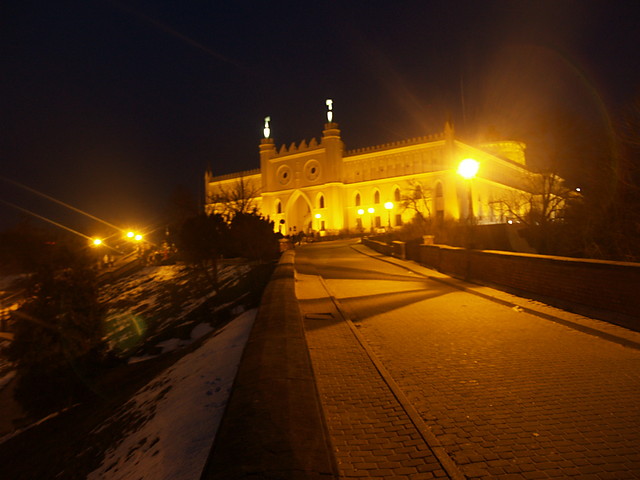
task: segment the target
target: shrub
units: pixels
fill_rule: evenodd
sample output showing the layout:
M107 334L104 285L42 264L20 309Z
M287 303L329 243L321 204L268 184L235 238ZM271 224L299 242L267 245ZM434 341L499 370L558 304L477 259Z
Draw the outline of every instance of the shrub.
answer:
M17 363L18 381L16 388L16 397L27 411L34 414L42 414L65 406L77 400L90 391L90 383L105 358L106 346L102 338L102 324L104 311L98 300L98 292L94 273L88 269L77 268L58 271L44 269L34 276L29 287L30 299L14 314L15 334L14 340L8 350L9 359Z

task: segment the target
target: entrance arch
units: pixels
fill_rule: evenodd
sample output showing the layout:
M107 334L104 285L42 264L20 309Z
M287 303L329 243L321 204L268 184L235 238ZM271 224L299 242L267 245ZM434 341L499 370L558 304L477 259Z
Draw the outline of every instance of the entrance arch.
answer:
M286 212L288 231L285 233L292 234L300 232L309 233L312 228L312 204L307 195L299 190L296 190L287 203Z

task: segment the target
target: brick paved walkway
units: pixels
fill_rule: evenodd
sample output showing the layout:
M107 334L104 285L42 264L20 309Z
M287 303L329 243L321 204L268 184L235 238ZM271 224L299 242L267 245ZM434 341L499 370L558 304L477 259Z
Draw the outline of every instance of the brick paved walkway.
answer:
M419 479L449 478L433 453L376 369L347 324L340 316L333 304L328 298L318 277L305 275L297 275L297 294L305 321L307 340L319 390L342 478Z
M356 325L369 350L377 357L462 472L470 479L528 479L545 478L615 479L640 478L640 352L456 289L445 284L421 278L402 268L334 247L325 253L316 245L322 260L318 269L330 291L339 299L339 306ZM385 429L377 428L379 417L366 418L372 408L390 408L381 393L383 385L375 389L370 379L377 374L366 368L366 355L357 361L357 341L344 321L306 320L312 360L333 439L346 475L362 474L351 466L353 455ZM301 249L302 255L316 254Z

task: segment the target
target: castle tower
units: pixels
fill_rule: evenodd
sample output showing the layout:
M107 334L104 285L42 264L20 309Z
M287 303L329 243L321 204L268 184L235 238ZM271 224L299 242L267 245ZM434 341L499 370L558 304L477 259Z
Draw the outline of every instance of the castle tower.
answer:
M275 156L276 152L274 141L271 135L270 123L271 119L267 115L264 122L263 137L260 144L260 167L262 174L262 185L263 191L271 191L274 186L272 185L273 181L268 173L269 171L269 160Z
M327 122L324 126L323 134L321 143L325 150L325 174L326 172L325 182L343 182L343 154L344 146L340 136L340 131L337 123L333 122L332 100L327 100L326 104L328 108L327 113Z

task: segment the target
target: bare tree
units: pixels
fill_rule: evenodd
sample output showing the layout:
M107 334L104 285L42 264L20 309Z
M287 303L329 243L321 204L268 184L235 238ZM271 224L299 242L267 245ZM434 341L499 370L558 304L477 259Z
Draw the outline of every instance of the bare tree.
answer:
M430 204L432 200L431 189L425 187L418 181L412 179L409 183L409 188L402 192L400 200L400 205L403 210L408 210L413 211L418 222L425 224L429 223L431 220L431 211Z
M255 183L250 181L244 177L239 177L235 182L227 186L220 184L213 191L208 194L208 203L213 205L213 212L222 214L230 222L236 215L240 214L253 213L257 211L257 204L256 200L260 195L260 188Z
M616 123L616 143L609 156L602 164L608 169L603 171L598 186L600 191L594 197L592 208L594 220L593 237L593 244L597 246L597 253L606 258L636 262L640 261L640 95L621 112Z
M524 175L521 182L521 189L514 190L491 202L492 208L498 212L501 218L511 219L528 227L530 232L530 238L540 252L548 253L550 227L554 224L564 220L564 214L569 203L580 198L580 194L566 186L563 179L554 172L549 171L531 172Z

